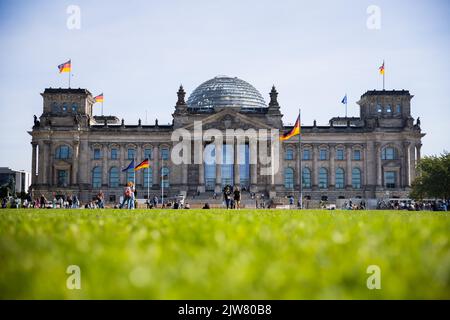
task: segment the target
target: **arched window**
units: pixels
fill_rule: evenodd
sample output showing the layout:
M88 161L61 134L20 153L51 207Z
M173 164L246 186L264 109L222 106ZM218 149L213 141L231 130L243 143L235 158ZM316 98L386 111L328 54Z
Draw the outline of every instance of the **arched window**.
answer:
M285 188L289 189L293 189L294 187L294 170L291 168L285 168L284 176L284 180Z
M74 113L77 113L78 109L78 105L75 103L73 103L71 107L71 111Z
M341 168L337 168L335 174L335 185L336 189L343 189L344 187L345 180L344 179L344 170Z
M170 185L169 180L170 176L170 172L169 168L165 167L161 169L162 177L161 176L162 182L162 184L164 188L168 188Z
M111 188L115 188L119 187L120 181L120 177L119 170L117 167L113 167L110 169L109 176L109 185Z
M126 183L133 182L134 184L135 174L134 168L131 168L127 170L126 175Z
M287 148L285 152L285 160L294 160L294 152L292 148Z
M311 188L311 172L309 168L303 168L302 173L302 178L303 188Z
M72 156L71 152L71 148L67 145L64 145L60 146L56 149L55 156L56 159L70 159Z
M153 185L153 175L152 168L145 168L144 171L144 184L143 184L145 188L150 187Z
M328 188L328 172L326 168L320 168L319 173L319 188L324 189Z
M393 147L385 147L382 151L382 160L393 160L397 159L397 152L395 148Z
M386 108L386 113L391 114L392 114L392 109L391 105L387 105Z
M102 168L98 166L96 167L94 167L92 171L92 187L95 188L101 188L102 180Z
M68 110L67 103L63 103L62 108L62 112L67 112Z
M352 188L356 189L360 189L361 187L361 170L358 168L353 168L352 173Z

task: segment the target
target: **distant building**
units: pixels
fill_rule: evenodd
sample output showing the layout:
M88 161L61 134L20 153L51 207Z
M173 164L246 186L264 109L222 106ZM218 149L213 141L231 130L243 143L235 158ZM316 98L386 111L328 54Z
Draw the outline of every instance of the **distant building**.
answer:
M420 157L422 133L419 118L415 122L411 115L411 94L405 90L375 90L364 93L358 103L360 110L360 117L332 118L326 126L302 125L301 169L299 165L299 145L297 137L282 142L277 152L279 156L279 168L269 176L261 174L262 163L253 164L248 162L261 148L252 149L246 141L243 153L244 163L233 162L237 144L227 142L203 142L202 147L232 159L229 163L174 164L170 156L174 146L170 135L179 128L193 133L195 121L202 121L204 129L215 129L221 132L231 129L278 130L281 134L293 128L283 123L275 87L270 91L270 101L268 105L262 96L252 85L238 78L219 76L205 82L195 89L186 102L184 89L180 86L171 124L136 124L128 124L114 116L102 117L93 115L94 98L87 89L45 89L43 95L43 113L35 119L35 124L30 134L32 138L32 186L36 193L76 193L85 201L102 189L107 200L117 202L127 181L135 181L139 198L145 198L149 186L151 196L159 195L163 186L166 195L207 193L220 192L224 185L236 185L253 192L264 193L270 197L298 196L301 184L306 199L333 201L340 198L362 198L407 197L416 174L415 167ZM133 158L138 163L147 157L151 168L138 171L121 172ZM156 106L169 111L168 106Z
M6 167L0 167L0 187L6 186L11 183L15 192L20 193L22 192L27 193L31 184L31 173L21 170L17 171Z

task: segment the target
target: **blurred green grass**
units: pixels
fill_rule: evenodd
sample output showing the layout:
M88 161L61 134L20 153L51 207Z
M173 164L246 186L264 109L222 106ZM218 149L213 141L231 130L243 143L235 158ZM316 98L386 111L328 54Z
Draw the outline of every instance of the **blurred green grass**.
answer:
M238 211L214 210L22 210L0 210L0 299L7 299L439 299L450 299L450 214L437 212L351 211L242 210ZM81 269L81 290L67 290L66 285L66 267L77 264ZM370 290L365 286L368 275L366 270L369 265L378 265L381 269L381 290Z

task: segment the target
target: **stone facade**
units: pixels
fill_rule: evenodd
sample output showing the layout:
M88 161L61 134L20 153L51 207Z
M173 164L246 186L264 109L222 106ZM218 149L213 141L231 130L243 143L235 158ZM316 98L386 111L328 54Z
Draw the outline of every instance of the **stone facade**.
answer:
M103 117L92 116L94 99L87 89L46 89L42 95L44 102L42 115L37 119L30 134L32 138L32 188L35 194L78 194L84 202L101 190L105 192L106 200L118 201L124 186L131 176L120 170L134 158L137 163L148 157L152 172L147 175L142 169L136 173L135 180L139 198L146 197L148 188L151 196L161 194L161 185L164 180L166 196L173 196L180 193L191 194L220 191L223 185L221 165L216 165L214 178L207 180L204 165L191 163L187 164L173 164L170 154L174 145L171 139L173 131L181 128L193 133L195 121L202 121L203 130L216 129L224 132L228 129L277 129L281 132L289 131L292 127L284 126L275 88L270 93L270 103L264 108L246 108L238 105L220 106L200 109L191 107L186 103L184 89L180 87L171 125L159 125L157 119L153 125L134 124L129 125L113 116ZM280 143L279 154L279 170L270 175L261 175L262 163L249 164L247 177L242 178L239 165L235 163L231 168L233 183L251 191L265 193L269 196L299 195L301 171L303 174L303 197L315 200L326 199L330 201L340 198L364 198L407 197L412 182L416 175L415 166L420 157L422 132L419 118L415 123L411 115L411 100L413 96L407 91L367 91L358 102L360 109L360 118L332 118L327 126L302 126L301 144L303 157L299 162L299 136ZM250 158L258 153L260 146L250 144L248 151ZM191 155L193 159L199 151L193 141ZM215 150L219 151L225 145L215 140ZM230 145L239 135L238 131L231 139Z

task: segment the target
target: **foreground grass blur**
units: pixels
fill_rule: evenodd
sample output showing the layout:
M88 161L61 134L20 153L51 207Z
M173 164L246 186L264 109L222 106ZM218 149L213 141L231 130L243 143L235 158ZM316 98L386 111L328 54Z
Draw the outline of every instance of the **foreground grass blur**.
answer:
M446 213L375 211L356 212L344 211L308 211L244 210L236 211L214 210L139 210L131 211L109 210L15 210L0 210L0 298L31 299L231 299L359 299L450 298L450 215ZM66 267L77 264L81 269L81 290L67 290L66 285ZM378 265L381 269L381 290L367 290L366 283L368 276L366 270L369 265Z

